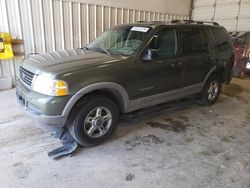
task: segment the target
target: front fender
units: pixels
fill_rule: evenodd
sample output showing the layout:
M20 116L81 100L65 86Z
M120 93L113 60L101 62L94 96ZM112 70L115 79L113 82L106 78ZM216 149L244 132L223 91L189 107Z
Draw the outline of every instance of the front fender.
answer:
M70 112L79 99L83 97L85 95L93 91L100 89L111 89L116 91L119 93L122 100L122 108L124 109L120 109L124 112L128 107L129 103L129 99L127 91L126 92L125 88L118 84L113 82L99 82L101 83L97 83L89 85L81 89L75 94L73 95L66 105L63 111L62 115L64 116L68 116Z

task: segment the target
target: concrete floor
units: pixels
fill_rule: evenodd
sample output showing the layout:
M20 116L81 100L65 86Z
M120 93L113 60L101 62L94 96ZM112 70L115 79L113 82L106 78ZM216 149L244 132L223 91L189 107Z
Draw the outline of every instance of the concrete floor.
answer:
M224 93L216 104L210 107L203 107L196 104L185 106L177 111L162 110L156 113L148 113L135 118L123 120L115 134L109 141L97 147L91 148L80 148L73 157L65 157L55 161L47 158L47 152L57 147L59 143L48 132L35 127L33 121L24 115L19 109L15 99L15 89L0 92L1 103L0 108L0 188L15 187L39 187L43 188L60 187L116 187L142 187L146 188L159 187L175 187L182 188L195 187L199 188L204 187L245 187L250 188L250 88L250 78L243 80L234 79L232 83L224 88Z

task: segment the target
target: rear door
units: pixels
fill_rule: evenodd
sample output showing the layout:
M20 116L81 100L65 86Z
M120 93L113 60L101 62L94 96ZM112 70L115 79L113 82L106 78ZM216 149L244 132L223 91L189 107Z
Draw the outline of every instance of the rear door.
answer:
M183 56L184 68L183 87L193 86L202 83L208 73L214 65L214 59L213 55L211 55L209 47L209 41L207 40L207 36L204 29L203 28L193 27L186 27L178 29L180 46L181 46L180 52L182 58Z

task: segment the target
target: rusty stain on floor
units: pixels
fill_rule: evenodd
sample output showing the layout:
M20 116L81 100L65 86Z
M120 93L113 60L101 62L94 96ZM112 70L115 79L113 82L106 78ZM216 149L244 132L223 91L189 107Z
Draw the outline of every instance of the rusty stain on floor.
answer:
M186 122L188 122L188 118L183 116L182 116L180 117L178 118L180 119L166 118L163 120L166 122L162 123L160 122L150 121L146 122L146 124L150 125L153 128L159 128L167 130L171 130L175 132L185 132L187 128L191 126L192 125Z
M246 97L241 95L241 94L244 90L241 86L237 84L231 83L231 84L224 88L223 90L223 94L229 97L231 97L235 98L243 103L247 104L249 103L249 99Z

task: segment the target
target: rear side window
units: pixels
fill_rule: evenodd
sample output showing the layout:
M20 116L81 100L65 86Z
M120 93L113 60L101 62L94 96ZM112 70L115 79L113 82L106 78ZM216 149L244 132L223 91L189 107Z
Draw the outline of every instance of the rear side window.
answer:
M223 51L233 49L231 40L227 33L225 29L221 28L213 28L212 31L212 33L214 37L215 43L215 47L221 51Z
M188 55L205 53L209 51L208 43L201 29L197 28L193 28L189 27L191 28L184 28L179 30L180 34L179 33L182 50L182 54L184 55Z

